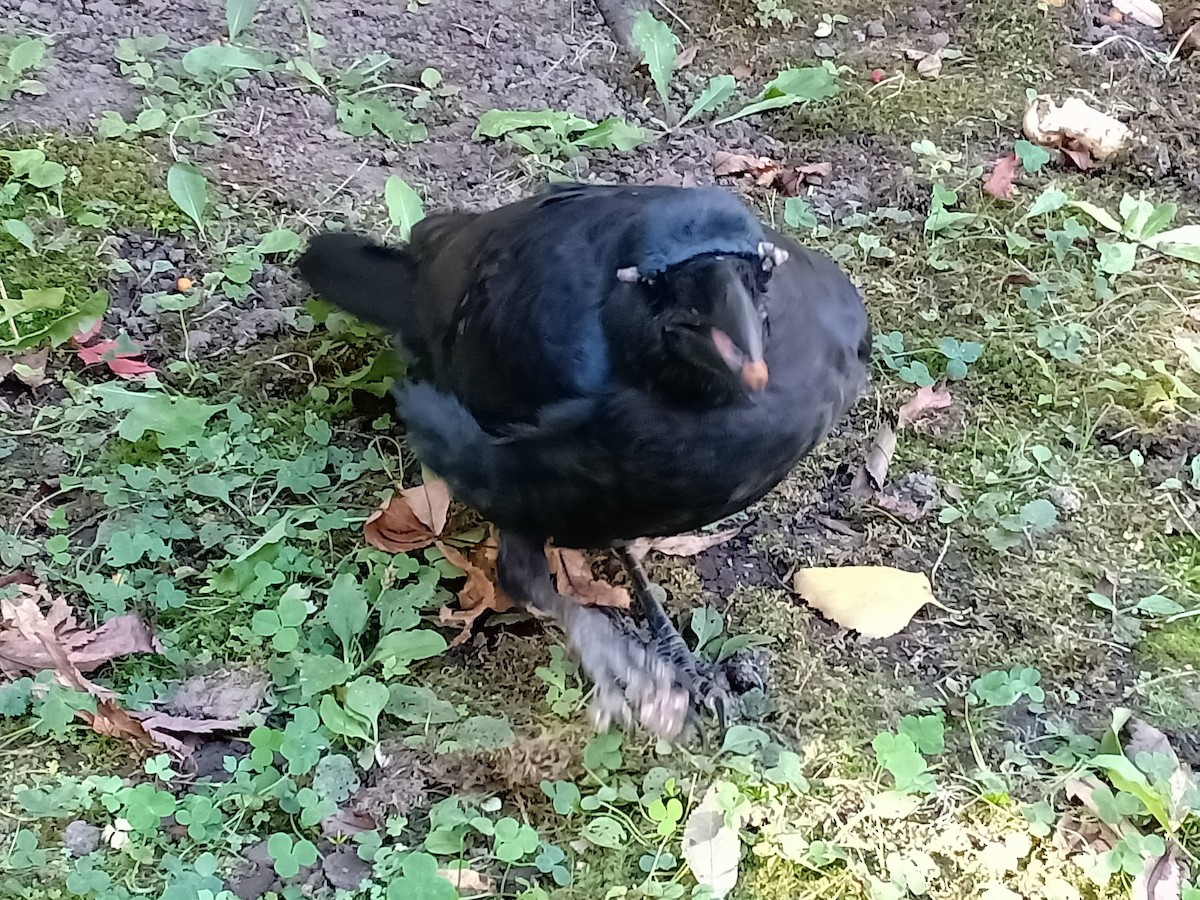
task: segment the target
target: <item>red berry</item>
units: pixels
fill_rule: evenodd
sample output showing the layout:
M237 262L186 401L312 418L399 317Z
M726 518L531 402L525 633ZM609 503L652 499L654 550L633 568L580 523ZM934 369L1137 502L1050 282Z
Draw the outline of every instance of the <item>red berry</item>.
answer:
M885 79L886 73L884 69L880 68L874 68L870 74L870 78L873 83L879 83Z

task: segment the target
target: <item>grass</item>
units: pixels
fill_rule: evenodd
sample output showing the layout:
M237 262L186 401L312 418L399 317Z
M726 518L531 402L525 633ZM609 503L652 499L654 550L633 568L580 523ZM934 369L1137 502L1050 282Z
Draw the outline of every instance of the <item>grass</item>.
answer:
M784 139L833 142L871 134L908 187L891 212L824 223L803 239L834 254L865 292L877 334L901 333L902 347L879 344L872 397L756 511L745 538L749 575L704 577L693 560L655 560L654 572L680 614L705 605L721 610L728 633L766 636L772 675L766 707L718 747L666 749L636 736L591 736L583 714L585 684L538 626L514 620L450 649L437 617L462 582L434 547L395 557L364 546L361 525L374 506L418 475L385 415L377 335L310 307L284 335L209 361L188 356L181 338L216 305L239 305L244 284L287 263L294 251L254 254L257 234L307 227L305 209L230 200L210 182L205 241L164 190L169 149L148 135L132 141L39 135L4 136L0 151L38 148L67 171L57 190L22 189L3 215L27 222L41 243L36 257L0 234L7 292L63 287L76 305L109 282L98 261L119 232L171 237L203 271L193 305L145 320L159 375L137 388L55 350L48 384L31 393L6 381L2 400L13 408L0 432L0 556L7 571L29 571L86 624L135 611L152 625L163 652L127 654L92 674L130 711L164 706L189 719L252 715L233 741L198 740L217 777L192 778L160 747L96 735L76 713L103 714L95 699L38 677L0 686L0 894L23 900L209 897L250 875L284 898L297 897L317 858L347 848L362 865L366 886L342 895L381 900L453 896L436 870L461 858L488 880L485 895L564 898L707 897L683 857L683 835L707 791L725 829L736 823L744 845L734 899L825 898L1128 896L1134 863L1104 879L1124 851L1069 853L1052 831L1075 816L1112 819L1110 807L1073 804L1062 791L1068 776L1106 778L1121 822L1200 855L1193 800L1166 827L1153 816L1166 780L1160 763L1139 758L1148 786L1142 794L1101 764L1114 709L1126 706L1158 727L1190 764L1199 647L1200 539L1188 527L1199 487L1191 478L1198 379L1174 343L1194 330L1198 268L1142 251L1131 271L1104 274L1100 247L1113 238L1076 207L1026 215L1046 187L1115 211L1123 195L1148 189L1130 168L1087 179L1055 167L1026 175L1013 205L980 194L981 164L1008 150L1025 91L1055 76L1064 20L1029 3L1014 9L975 5L951 35L965 56L937 80L899 79L873 88L844 71L839 98L762 121ZM939 601L894 638L868 642L810 610L789 588L798 566L891 564L932 573ZM915 391L920 367L953 395L953 407L899 433L889 481L915 471L936 478L941 503L914 522L848 490L871 437ZM1186 613L1105 612L1087 598L1109 579L1121 607L1160 593ZM76 858L62 851L65 824L77 819L104 828L95 851ZM320 824L339 811L372 814L365 831L328 840ZM270 689L267 699L229 708L235 671ZM1151 201L1180 203L1179 225L1198 213L1178 184L1150 187ZM973 217L941 229L934 195L959 192L944 208ZM962 377L947 377L963 341L981 345ZM755 29L721 41L757 40Z

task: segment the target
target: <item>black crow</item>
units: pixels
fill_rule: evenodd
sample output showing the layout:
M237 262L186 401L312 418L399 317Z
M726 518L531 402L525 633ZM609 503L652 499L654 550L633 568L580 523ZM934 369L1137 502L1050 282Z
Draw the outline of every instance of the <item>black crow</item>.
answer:
M410 444L423 462L447 481L454 495L499 526L498 577L515 600L559 621L597 690L592 710L598 725L638 721L660 736L676 736L696 708L713 707L720 690L709 668L692 657L626 546L632 539L692 531L742 510L770 491L843 415L865 387L870 340L865 310L856 288L831 260L762 225L737 198L720 188L561 185L490 212L433 214L415 226L407 246L383 247L359 235L328 233L315 237L297 265L309 285L332 304L395 333L408 373L395 392ZM581 607L553 590L544 549L547 539L564 548L615 548L630 571L636 595L648 615L649 642L595 609Z

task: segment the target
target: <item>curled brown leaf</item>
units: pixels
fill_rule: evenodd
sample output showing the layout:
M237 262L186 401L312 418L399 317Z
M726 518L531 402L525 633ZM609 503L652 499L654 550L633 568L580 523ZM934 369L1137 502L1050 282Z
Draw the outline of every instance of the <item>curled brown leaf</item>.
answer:
M901 430L933 411L949 407L953 401L952 395L948 389L941 389L930 386L921 386L912 397L901 406L898 412L896 431Z
M628 590L595 577L589 560L580 550L555 548L550 551L551 572L555 575L558 592L586 606L605 606L628 609L631 601Z

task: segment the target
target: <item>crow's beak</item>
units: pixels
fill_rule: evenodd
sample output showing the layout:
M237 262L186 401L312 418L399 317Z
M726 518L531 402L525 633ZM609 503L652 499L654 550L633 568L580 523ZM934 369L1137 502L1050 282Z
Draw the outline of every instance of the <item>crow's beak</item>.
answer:
M762 317L750 293L740 281L731 279L724 296L714 312L711 338L720 356L733 371L740 371L742 380L746 387L753 391L761 391L768 382L768 368L764 360L763 334L764 330Z

